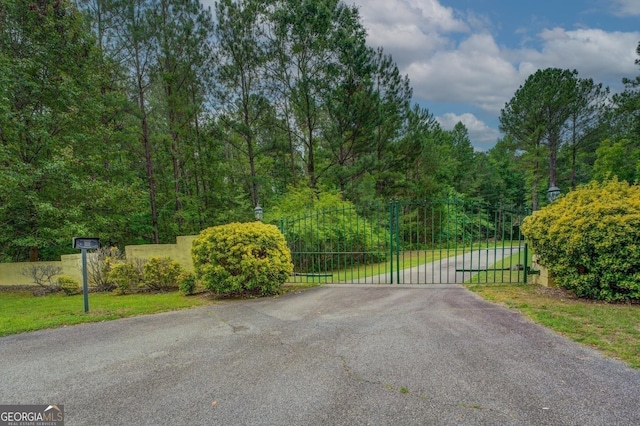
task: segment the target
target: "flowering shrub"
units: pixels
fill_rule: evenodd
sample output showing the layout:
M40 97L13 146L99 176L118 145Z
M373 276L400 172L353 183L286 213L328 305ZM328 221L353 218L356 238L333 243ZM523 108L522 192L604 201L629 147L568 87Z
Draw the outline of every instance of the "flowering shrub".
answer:
M205 288L219 294L231 294L247 292L264 295L275 294L293 271L291 256L284 237L276 227L259 222L251 223L235 223L206 229L193 241L192 256L196 276Z
M541 262L555 275L557 284L574 291L578 296L610 301L631 300L640 300L640 187L613 180L602 184L592 183L573 191L526 219L521 229L530 242L534 251L540 256Z

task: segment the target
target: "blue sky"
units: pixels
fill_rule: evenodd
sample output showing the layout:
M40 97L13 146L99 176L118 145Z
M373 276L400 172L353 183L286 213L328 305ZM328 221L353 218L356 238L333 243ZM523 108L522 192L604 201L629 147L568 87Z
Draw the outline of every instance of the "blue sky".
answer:
M640 68L634 62L637 57L635 50L640 40L640 0L406 0L355 0L368 32L368 41L373 46L381 46L394 57L402 72L408 75L414 89L414 100L431 111L445 128L450 129L460 120L468 127L473 146L481 150L490 149L499 137L498 120L501 109L527 77L539 69L550 67L577 69L581 78L591 78L608 86L615 92L622 90L621 78L639 76Z

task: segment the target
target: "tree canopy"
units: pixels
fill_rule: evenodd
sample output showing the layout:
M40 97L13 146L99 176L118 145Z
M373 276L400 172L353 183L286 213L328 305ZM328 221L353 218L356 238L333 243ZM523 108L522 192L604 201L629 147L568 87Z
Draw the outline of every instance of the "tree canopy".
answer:
M474 151L467 128L461 123L445 131L430 111L414 102L410 82L383 47L369 47L358 9L338 0L219 0L211 11L195 0L45 0L34 2L7 0L0 3L0 261L49 260L69 251L72 236L94 234L110 245L173 242L176 235L195 234L208 227L252 218L254 206L276 211L292 192L332 193L354 204L381 202L397 198L421 199L452 196L513 206L538 200L550 182L565 188L604 177L638 178L639 104L640 77L625 80L626 90L610 99L608 90L592 80L580 78L576 70L543 69L530 76L503 110L500 124L505 136L488 152Z

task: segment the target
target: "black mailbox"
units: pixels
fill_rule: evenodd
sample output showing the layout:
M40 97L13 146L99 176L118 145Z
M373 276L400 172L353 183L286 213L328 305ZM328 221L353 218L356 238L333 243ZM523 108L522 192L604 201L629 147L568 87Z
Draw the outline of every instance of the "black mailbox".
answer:
M100 248L100 242L99 238L83 237L73 237L73 248L78 249L86 249L91 250Z

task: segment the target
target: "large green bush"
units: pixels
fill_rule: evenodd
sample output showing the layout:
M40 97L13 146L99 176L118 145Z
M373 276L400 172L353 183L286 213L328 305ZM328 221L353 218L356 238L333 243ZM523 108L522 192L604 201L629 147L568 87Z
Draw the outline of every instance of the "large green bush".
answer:
M265 295L276 293L292 272L291 254L281 233L275 226L256 222L251 223L234 223L205 229L192 243L192 256L196 276L205 288L219 294L251 293Z
M279 204L269 211L267 220L278 220L283 228L289 246L293 253L293 261L296 272L305 273L327 272L347 267L387 261L389 236L388 225L382 225L380 219L388 217L388 207L384 206L381 212L370 208L368 212L369 218L360 214L352 203L343 200L338 193L323 192L317 193L309 188L298 188L292 190Z
M579 296L611 301L628 300L640 300L640 187L615 180L600 184L594 183L581 187L527 218L522 225L522 231L529 240L535 252L555 276L557 284L574 291Z

